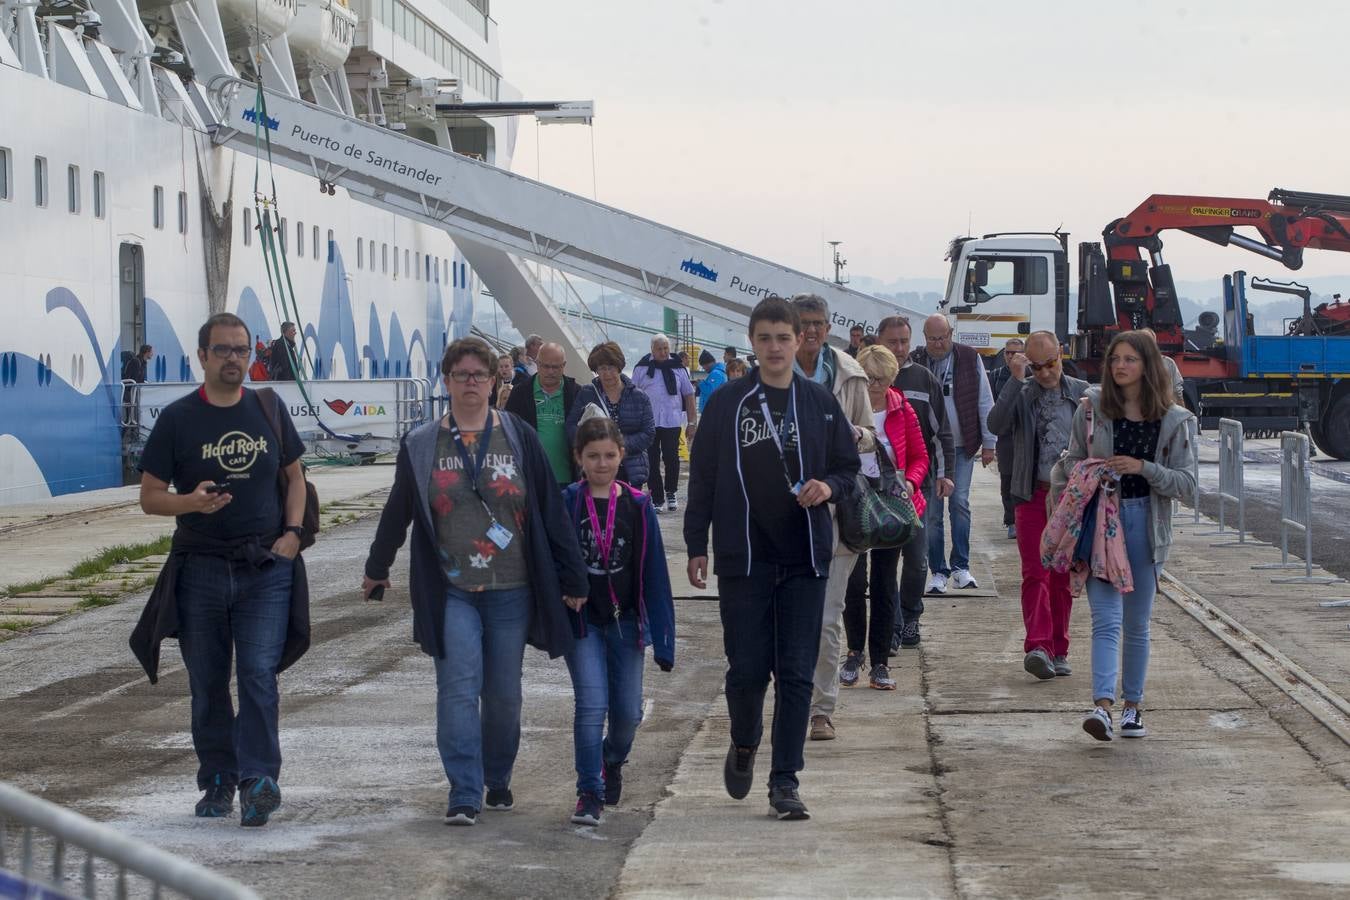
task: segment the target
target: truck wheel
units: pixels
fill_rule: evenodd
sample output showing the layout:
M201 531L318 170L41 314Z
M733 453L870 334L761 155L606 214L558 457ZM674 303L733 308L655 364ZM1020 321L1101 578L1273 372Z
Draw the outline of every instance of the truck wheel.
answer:
M1329 407L1319 423L1311 429L1313 438L1319 449L1331 457L1341 460L1350 460L1350 395L1342 397Z

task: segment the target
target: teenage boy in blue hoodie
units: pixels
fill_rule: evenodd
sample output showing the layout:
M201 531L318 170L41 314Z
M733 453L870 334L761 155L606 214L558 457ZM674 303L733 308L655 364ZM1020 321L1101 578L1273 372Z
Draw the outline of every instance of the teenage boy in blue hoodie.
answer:
M760 301L751 314L748 333L759 364L748 376L728 383L709 398L692 450L688 502L684 526L690 583L705 588L708 569L708 532L711 525L727 666L726 691L732 741L724 765L724 781L730 797L743 799L752 787L754 761L763 730L763 700L771 675L776 689L769 791L771 810L781 820L810 818L798 791L821 628L826 580L833 553L833 522L827 503L844 501L851 495L860 464L851 427L830 390L793 373L793 361L802 337L796 308L777 296Z

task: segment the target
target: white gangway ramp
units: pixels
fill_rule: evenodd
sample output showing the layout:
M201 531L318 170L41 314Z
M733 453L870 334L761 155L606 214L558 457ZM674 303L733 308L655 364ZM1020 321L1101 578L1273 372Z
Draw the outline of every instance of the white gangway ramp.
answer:
M924 314L773 263L348 116L266 90L266 122L273 161L345 188L354 197L447 230L498 299L525 289L523 266L479 264L474 259L494 251L533 260L677 310L743 324L755 304L765 296L814 292L828 301L837 336L856 323L871 332L882 317L899 313L922 318ZM220 76L209 84L221 116L213 128L214 141L250 155L266 151L255 142L256 85ZM493 281L514 274L512 283L494 285Z

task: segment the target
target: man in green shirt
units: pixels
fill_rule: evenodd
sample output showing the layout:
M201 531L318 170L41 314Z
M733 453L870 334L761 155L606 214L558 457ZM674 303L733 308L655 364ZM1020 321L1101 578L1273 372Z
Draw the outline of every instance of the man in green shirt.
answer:
M558 343L544 343L536 355L538 371L525 382L514 387L506 403L505 410L518 416L537 431L556 480L561 486L575 480L574 463L565 428L565 422L579 390L575 380L565 375L565 352Z

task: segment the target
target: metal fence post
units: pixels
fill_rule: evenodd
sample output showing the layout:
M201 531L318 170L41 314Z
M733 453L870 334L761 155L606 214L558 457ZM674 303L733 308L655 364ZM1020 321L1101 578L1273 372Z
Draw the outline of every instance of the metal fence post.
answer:
M1308 436L1298 432L1284 431L1281 436L1282 552L1287 563L1289 530L1293 529L1301 531L1304 537L1304 575L1272 578L1272 584L1327 584L1340 583L1345 580L1332 576L1313 576L1312 571L1312 545L1311 486L1309 466L1310 444Z
M1219 536L1231 534L1225 528L1225 505L1230 502L1236 505L1238 514L1237 541L1212 543L1211 547L1245 546L1245 507L1243 439L1243 428L1241 422L1225 418L1219 422L1219 489L1217 493L1219 502L1218 530L1198 534Z

